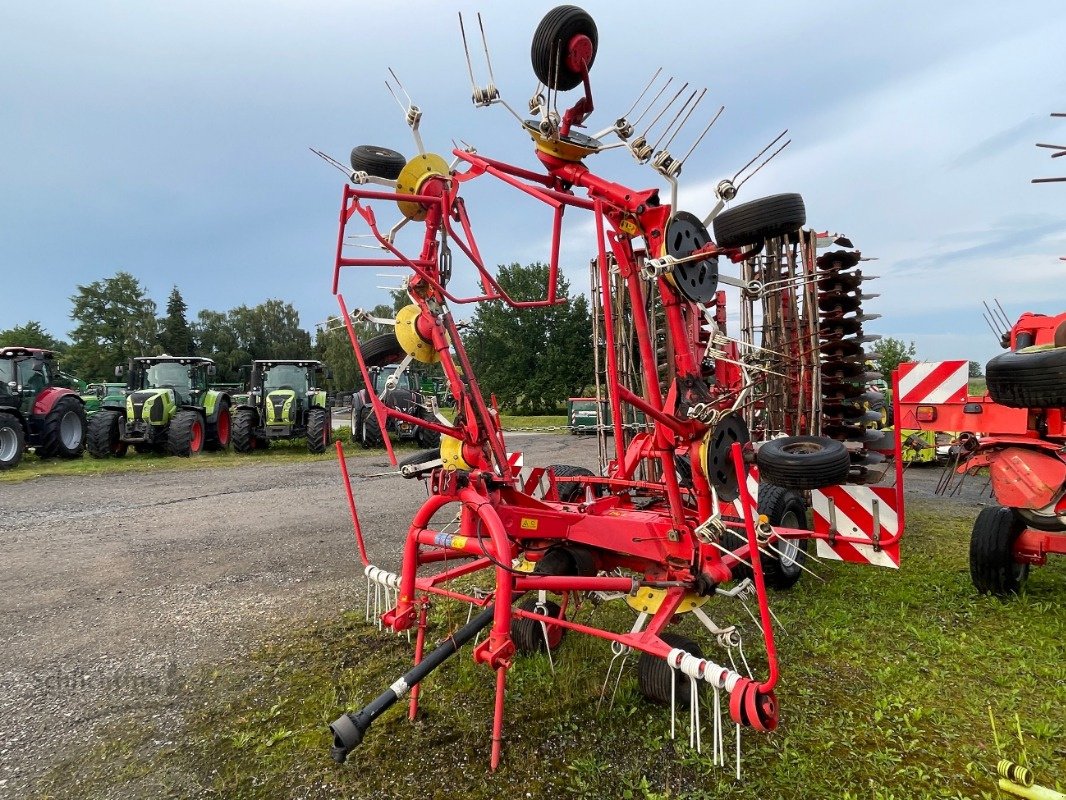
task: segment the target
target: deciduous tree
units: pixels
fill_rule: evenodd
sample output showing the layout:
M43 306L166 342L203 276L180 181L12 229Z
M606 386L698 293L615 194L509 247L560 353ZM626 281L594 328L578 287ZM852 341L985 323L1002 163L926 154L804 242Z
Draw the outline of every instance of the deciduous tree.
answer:
M112 277L77 287L77 292L71 299L73 306L70 317L77 325L71 333L71 345L68 355L69 367L85 380L105 380L111 376L115 365L123 363L131 357L158 354L156 305L136 278L128 272L119 271Z

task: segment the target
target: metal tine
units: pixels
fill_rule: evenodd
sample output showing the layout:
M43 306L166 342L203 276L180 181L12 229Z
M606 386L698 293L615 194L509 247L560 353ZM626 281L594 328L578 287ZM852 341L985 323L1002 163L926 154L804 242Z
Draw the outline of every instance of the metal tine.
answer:
M471 82L473 95L476 95L478 87L474 76L464 25L462 12L458 13L461 35L463 43L464 51L468 68L468 72Z
M663 139L670 133L674 126L685 112L689 105L699 93L695 88L692 93L688 97L665 129L656 141L652 147L653 150L657 150ZM667 144L663 149L669 146L669 141ZM685 122L681 122L682 126ZM702 95L699 96L702 100ZM706 89L702 91L705 93ZM671 142L673 137L671 136ZM685 118L687 121L687 116Z
M982 312L982 315L993 334L999 339L1002 335L1002 332L996 329L986 313Z
M405 90L391 67L387 67L388 71L396 82L401 91L407 96L408 102L408 106L404 106L395 93L391 85L387 79L384 82L389 91L390 94L400 107L402 111L406 114L409 106L414 104L411 101L410 97Z
M492 88L497 88L495 82L491 60L481 13L477 12L477 17L482 39L485 56L489 74L490 84Z
M751 569L753 569L752 564L735 555L732 551L717 543L710 540L709 544L726 554L736 558L737 561Z
M722 105L689 149L681 159L682 166L687 159L694 151L724 111L725 107L726 106Z
M765 166L791 143L790 139L782 144L774 151L757 167L735 186L738 191L746 182Z
M989 305L987 301L982 300L982 303L988 315L983 314L990 325L996 324L993 330L997 335L1001 335L1003 332L1000 325L1000 320Z
M825 582L823 578L813 571L806 567L797 560L796 559L795 565L807 572L820 581ZM768 547L771 551L779 556L785 557L784 553L776 548L771 544L767 543L766 547Z
M647 138L651 130L688 87L688 82L685 82L673 97L648 126L641 135L641 138Z
M700 92L698 97L681 121L678 127L666 142L663 147L664 151L668 149L676 137L681 131L708 91L707 88L703 88Z
M662 72L662 67L659 67L654 74L638 97L631 106L622 116L623 119L628 117L633 112Z
M346 174L350 178L352 174L352 170L339 162L327 154L313 147L308 147L311 151L332 166L333 166Z
M644 117L658 101L663 94L670 85L674 79L672 76L667 78L666 83L663 85L655 96L644 110L633 123L634 127L642 121Z
M998 298L994 298L994 301L998 309L1006 328L1006 330L1010 330L1012 326L1009 318L1006 314L998 300Z
M741 168L736 172L731 181L735 182L740 175L754 163L775 144L788 133L787 128L766 146Z

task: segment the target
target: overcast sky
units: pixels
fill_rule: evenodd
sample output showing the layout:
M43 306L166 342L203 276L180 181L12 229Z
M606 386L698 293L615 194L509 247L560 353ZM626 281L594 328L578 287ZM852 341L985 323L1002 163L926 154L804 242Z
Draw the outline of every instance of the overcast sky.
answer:
M424 112L422 131L427 148L449 156L452 139L469 141L485 153L534 168L531 142L502 108L473 109L455 12L483 12L498 85L512 106L524 108L535 83L529 63L529 39L550 2L468 4L411 0L401 3L219 2L15 2L0 4L0 287L0 328L38 319L54 334L67 336L74 287L126 270L138 277L161 308L176 283L194 314L202 308L222 310L275 297L294 303L307 329L337 309L329 288L342 177L307 151L317 146L345 161L353 144L374 143L413 154L412 140L383 82L391 65ZM1066 121L1048 115L1066 109L1066 2L776 2L655 4L597 0L585 4L599 26L599 50L592 76L596 110L589 129L605 128L630 106L656 67L710 91L677 143L687 145L720 103L727 111L685 167L680 206L703 217L711 206L710 191L787 126L794 144L745 186L740 201L783 190L803 193L811 226L847 233L864 254L880 259L865 270L882 276L866 290L882 294L867 309L884 315L868 329L916 342L920 357L987 360L998 349L980 314L982 299L999 298L1008 313L1066 311L1066 184L1030 185L1031 177L1066 175L1066 169L1034 142L1066 143ZM550 218L544 208L482 179L464 193L483 252L490 264L546 260ZM645 189L663 181L618 150L593 157L589 165L600 174ZM567 273L581 290L592 245L587 218L575 215L566 228ZM397 280L364 272L344 278L348 305L374 305Z

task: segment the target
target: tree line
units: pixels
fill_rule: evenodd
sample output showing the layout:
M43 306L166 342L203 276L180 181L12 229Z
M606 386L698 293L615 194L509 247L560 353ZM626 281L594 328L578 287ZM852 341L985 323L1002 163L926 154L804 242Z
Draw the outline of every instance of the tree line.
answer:
M328 388L347 393L362 384L344 321L331 316L314 336L300 326L299 315L291 304L273 298L254 306L241 305L224 312L205 309L189 320L188 307L176 285L171 290L163 314L144 286L131 274L121 270L111 277L76 287L70 317L74 325L67 340L54 336L35 320L0 331L0 345L20 345L55 350L62 369L88 382L113 380L114 367L135 356L169 355L200 355L215 360L218 382L237 382L241 376L240 368L255 359L315 357L327 364L333 373ZM516 413L545 413L559 408L569 396L580 394L593 381L590 310L585 296L570 297L569 283L560 276L558 295L567 301L551 307L515 311L499 301L478 304L472 319L462 325L462 335L483 392L495 394L500 406ZM510 296L519 300L534 300L544 296L548 272L546 264L518 265L501 266L497 280ZM398 309L410 302L405 293L394 293L391 305L381 304L370 310L373 316L391 319ZM388 330L368 321L353 322L357 338L363 342Z

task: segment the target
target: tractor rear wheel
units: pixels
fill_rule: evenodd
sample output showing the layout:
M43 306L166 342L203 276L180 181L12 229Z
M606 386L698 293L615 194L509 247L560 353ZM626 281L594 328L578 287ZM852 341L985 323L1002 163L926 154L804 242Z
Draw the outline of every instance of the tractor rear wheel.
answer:
M1052 345L1038 345L1011 352L1003 353L991 359L986 366L986 380L989 394L996 403L1014 408L1048 408L1066 406L1066 347L1056 347Z
M350 161L353 170L366 173L371 176L392 180L397 179L407 163L407 159L400 153L388 148L372 145L359 145L351 150Z
M440 432L427 428L419 427L416 431L415 438L419 447L430 449L439 448L441 441L441 436ZM436 422L437 420L429 410L424 408L419 410L418 416L424 420Z
M990 507L982 510L975 521L971 537L969 559L971 579L976 589L982 594L987 593L1002 597L1017 593L1028 576L1029 565L1016 562L1013 557L1012 544L1024 527L1009 507Z
M24 449L24 432L20 420L14 415L7 413L0 413L0 470L12 469L20 463Z
M671 702L671 689L673 684L673 695L675 708L688 708L692 701L692 687L688 676L671 668L664 659L642 652L637 663L638 686L641 692L647 699L656 704L669 706ZM703 658L702 649L695 641L681 634L668 632L660 635L661 639L672 648L683 650L698 658Z
M88 420L87 439L87 446L90 454L93 458L124 457L129 446L120 440L120 412L104 410L96 413Z
M256 412L249 408L238 408L233 417L231 433L231 441L234 450L239 453L247 453L256 448L255 430L257 421Z
M766 441L756 452L756 461L761 479L780 487L798 490L818 489L842 483L847 480L851 464L849 452L843 443L826 437L808 436L792 436Z
M207 434L204 449L210 451L225 450L229 448L232 437L232 420L229 401L221 400L216 422L207 424Z
M69 459L81 457L85 447L87 432L87 420L83 403L78 399L69 395L59 399L45 418L41 445L34 449L39 458L51 458L56 456Z
M363 413L361 428L361 441L364 448L371 449L384 448L384 437L382 431L372 407L367 407Z
M329 416L324 408L311 408L308 413L308 421L306 434L308 451L316 454L324 452L331 439L329 427Z
M170 423L167 442L168 446L168 451L171 455L187 457L202 451L205 439L205 428L203 419L198 411L184 410L178 412Z
M804 202L801 195L796 193L783 193L762 198L734 206L723 211L714 219L713 224L716 245L723 248L734 248L761 245L765 240L792 233L800 229L806 222Z

